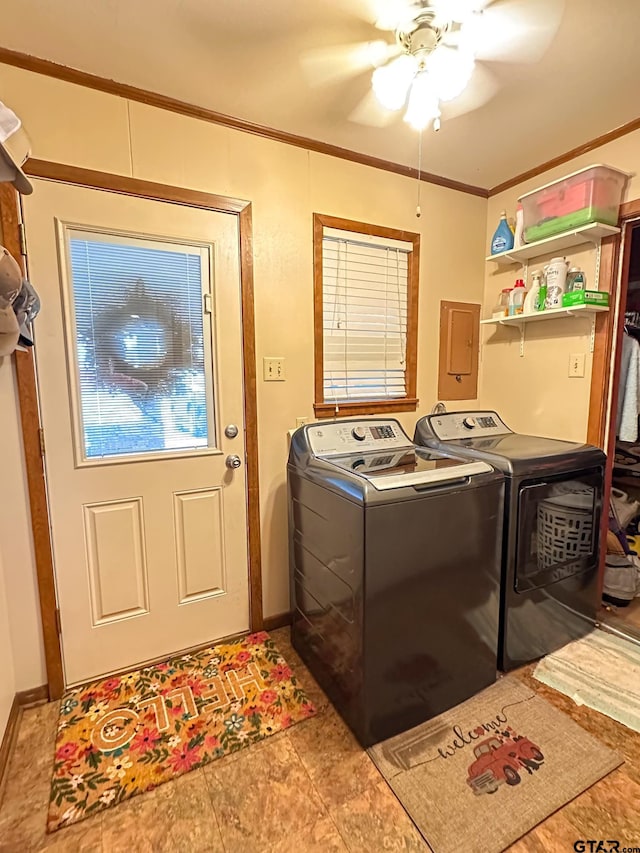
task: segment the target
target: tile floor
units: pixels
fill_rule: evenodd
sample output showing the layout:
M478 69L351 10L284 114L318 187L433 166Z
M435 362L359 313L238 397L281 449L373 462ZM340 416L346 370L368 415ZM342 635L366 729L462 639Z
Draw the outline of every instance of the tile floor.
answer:
M620 607L610 604L603 604L598 614L599 621L629 635L640 641L640 598L636 598L626 607Z
M57 712L56 702L24 712L0 810L0 852L5 853L30 853L34 851L71 851L75 853L159 853L165 851L191 853L303 853L423 851L429 850L365 752L361 749L291 647L287 628L271 633L318 709L318 716L236 754L224 758L48 837L44 832ZM571 851L577 838L618 839L628 846L640 846L640 735L593 711L576 706L570 700L532 679L530 666L519 674L524 681L605 743L623 752L626 764L545 821L511 848L512 853L548 853Z

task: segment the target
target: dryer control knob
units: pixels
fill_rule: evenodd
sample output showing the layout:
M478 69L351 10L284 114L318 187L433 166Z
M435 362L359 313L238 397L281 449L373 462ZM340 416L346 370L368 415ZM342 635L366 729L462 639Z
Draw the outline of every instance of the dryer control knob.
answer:
M463 426L468 429L474 429L477 424L475 419L467 417L463 419Z
M352 430L352 437L359 441L363 441L366 437L366 431L364 427L354 427Z

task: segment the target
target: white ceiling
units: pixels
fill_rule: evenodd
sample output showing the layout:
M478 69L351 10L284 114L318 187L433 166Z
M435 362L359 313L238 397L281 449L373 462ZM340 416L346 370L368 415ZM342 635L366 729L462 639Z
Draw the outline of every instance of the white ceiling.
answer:
M372 25L374 0L89 0L3 0L0 45L166 95L260 124L410 166L417 166L417 134L399 118L387 127L369 127L349 120L349 116L370 90L371 69L319 85L310 83L308 62L316 50L370 41L386 35ZM543 55L534 63L479 62L468 95L489 77L496 84L497 92L484 106L443 121L441 132L424 131L422 169L469 184L491 187L639 116L638 93L640 86L640 0L493 0L508 10L528 5L545 20L550 11L559 15L559 27Z

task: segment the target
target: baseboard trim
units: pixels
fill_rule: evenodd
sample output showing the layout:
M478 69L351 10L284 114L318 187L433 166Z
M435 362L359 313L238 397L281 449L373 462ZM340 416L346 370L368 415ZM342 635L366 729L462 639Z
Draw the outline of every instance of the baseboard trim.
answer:
M290 611L289 611L264 618L264 628L266 631L270 631L290 625L292 621L292 615Z
M0 746L0 805L2 802L6 777L6 773L13 750L17 736L19 723L22 712L17 693L12 703L4 734Z
M17 699L20 708L26 708L41 704L49 701L49 689L47 684L15 693Z
M42 685L31 689L17 692L14 696L3 736L0 745L0 805L2 802L6 778L6 773L17 737L21 717L24 710L49 701L48 685Z

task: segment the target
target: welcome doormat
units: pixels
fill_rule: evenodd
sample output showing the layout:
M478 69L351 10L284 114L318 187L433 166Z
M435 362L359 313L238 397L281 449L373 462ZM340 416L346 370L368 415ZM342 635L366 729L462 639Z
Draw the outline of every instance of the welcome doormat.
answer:
M371 748L369 753L409 815L435 853L499 853L559 808L623 763L620 756L601 744L564 714L533 693L513 677L506 677L471 699L432 720Z
M48 833L76 822L282 730L317 713L267 634L262 632L120 676L112 677L67 691L61 701L47 828Z
M640 733L640 644L600 630L595 630L588 635L571 643L540 661L533 673L536 679L572 698L578 704L584 704Z

